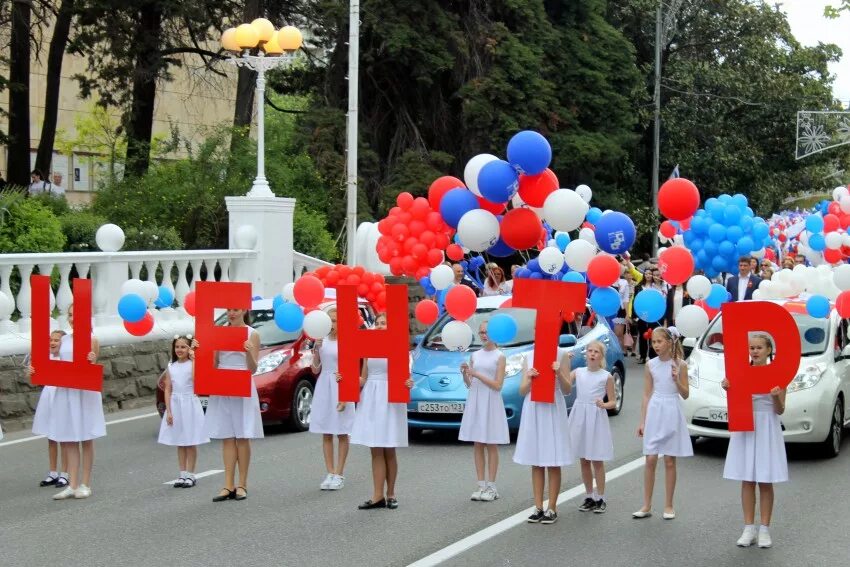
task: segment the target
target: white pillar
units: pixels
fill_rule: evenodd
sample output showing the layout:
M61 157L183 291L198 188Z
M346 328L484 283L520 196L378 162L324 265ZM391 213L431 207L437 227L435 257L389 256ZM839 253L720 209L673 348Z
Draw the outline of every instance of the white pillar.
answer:
M234 262L234 271L231 277L232 281L249 281L253 284L252 293L268 298L280 293L284 285L291 282L293 278L293 225L296 199L275 197L225 197L229 218L229 249L240 249L236 242L237 231L242 225L252 226L257 234L256 248L258 252L256 262L252 267L241 260Z

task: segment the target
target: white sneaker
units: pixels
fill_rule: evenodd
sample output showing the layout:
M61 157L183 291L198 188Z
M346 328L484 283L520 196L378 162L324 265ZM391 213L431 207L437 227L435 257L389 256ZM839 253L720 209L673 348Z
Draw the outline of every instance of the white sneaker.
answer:
M75 492L74 497L76 499L84 499L90 497L92 493L91 488L81 484Z
M471 498L472 501L480 501L482 500L482 496L485 489L484 487L478 487L477 490L472 493Z
M330 490L330 486L333 480L334 475L329 473L328 473L325 478L320 485L320 489L323 490Z
M328 485L328 490L341 490L344 486L344 476L338 475L332 475L332 479Z
M62 500L76 497L75 496L75 492L70 486L66 486L63 490L53 495L53 500Z
M772 540L768 529L760 529L758 535L758 548L770 548L772 545Z
M493 501L499 498L499 495L495 487L488 486L481 492L480 497L480 501Z
M753 527L746 526L741 536L737 541L737 545L740 547L748 547L755 543L758 537L757 530Z

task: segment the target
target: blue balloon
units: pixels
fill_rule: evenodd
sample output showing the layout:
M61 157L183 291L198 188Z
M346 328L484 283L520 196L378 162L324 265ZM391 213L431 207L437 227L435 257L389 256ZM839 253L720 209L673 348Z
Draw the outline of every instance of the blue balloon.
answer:
M745 214L741 218L738 226L742 229L744 233L750 232L754 224L753 217Z
M480 208L475 194L464 188L456 188L446 192L440 202L440 213L446 223L453 228L457 228L459 222L463 215L472 210Z
M827 297L820 295L813 295L806 301L806 308L809 315L815 318L824 318L828 316L830 311L830 304Z
M823 232L824 226L824 219L819 215L810 215L806 218L805 225L807 231L814 233L818 233Z
M763 222L759 223L760 222L755 221L752 227L752 235L755 241L759 241L763 240L769 236L769 229L768 225Z
M502 238L500 237L495 245L494 245L485 252L490 255L496 257L502 258L507 257L512 255L516 252L513 248L506 244Z
M524 267L518 269L514 277L523 278L530 278L530 277L532 273L528 268Z
M527 268L532 272L540 273L541 269L537 258L532 258L527 264Z
M620 297L618 292L612 288L608 287L606 288L597 288L591 293L590 300L591 306L595 312L603 317L611 317L617 314L620 308Z
M281 294L278 294L273 297L273 310L275 310L281 305L285 303L286 303L286 301Z
M517 323L513 317L504 313L500 313L491 317L487 324L487 333L490 339L496 343L507 343L511 341L516 337L517 331Z
M529 275L530 279L543 279L543 274L540 272L532 272L530 276Z
M591 207L585 217L588 222L595 225L602 216L603 212L599 208L595 207Z
M501 160L494 160L485 164L478 174L478 186L482 196L486 199L494 203L503 203L511 199L517 191L518 187L518 174L515 168L505 161Z
M478 269L483 266L485 262L483 256L472 256L468 263L468 271L474 271Z
M732 202L742 213L745 212L748 206L748 201L746 197L742 194L735 194L732 198Z
M550 164L552 157L552 149L547 139L537 132L527 130L516 133L510 140L507 146L507 153L508 161L524 173L528 175L536 175L542 173Z
M718 200L719 202L724 204L725 205L731 202L732 200L732 196L728 194L722 194L718 196Z
M725 270L727 264L722 256L714 256L711 261L712 268L713 268L719 272Z
M277 326L282 330L286 332L293 332L297 331L303 326L304 314L301 308L296 303L284 303L274 310L274 320Z
M653 323L658 321L664 316L666 309L666 301L661 292L655 289L644 289L635 296L633 305L633 309L636 315L642 320L649 323Z
M705 301L708 306L714 309L718 309L722 304L728 300L728 293L724 286L715 282L711 287L711 291Z
M147 310L147 303L140 295L130 293L123 296L119 299L118 306L118 314L125 322L134 323L141 321L145 317Z
M734 244L743 236L744 232L740 226L734 225L728 227L726 234L726 239Z
M812 250L820 252L824 250L826 246L825 241L823 234L819 233L814 233L809 238L808 245Z
M710 258L705 250L700 250L696 255L695 260L696 266L701 269L705 270L710 268Z
M710 211L712 219L716 222L720 223L724 222L726 206L721 203L719 203Z
M718 244L712 240L705 240L703 244L703 249L709 257L714 256L718 251Z
M616 211L612 211L601 216L599 220L595 223L595 235L597 243L600 249L611 254L621 254L629 250L634 243L636 236L636 232L634 224L628 216L621 212Z
M710 239L715 242L719 243L725 240L727 231L726 227L719 223L713 223L709 228L708 234Z
M555 242L559 249L563 252L571 240L569 234L565 232L559 232L555 237Z
M171 307L173 303L174 299L174 292L168 288L164 286L159 286L158 291L158 296L155 302L155 306L160 308L164 308Z
M723 222L728 226L732 226L736 225L740 222L741 214L741 210L734 206L727 206L724 210L724 218Z
M691 225L691 229L695 234L702 235L706 235L708 231L709 226L709 222L703 217L697 217L695 216L692 220Z
M579 272L572 271L565 273L561 279L565 282L578 283L586 283L585 277Z
M735 245L731 241L726 240L721 242L718 247L718 251L721 256L728 257L735 255L736 251Z
M755 244L750 236L745 236L740 239L737 244L737 251L739 256L748 255L756 249Z

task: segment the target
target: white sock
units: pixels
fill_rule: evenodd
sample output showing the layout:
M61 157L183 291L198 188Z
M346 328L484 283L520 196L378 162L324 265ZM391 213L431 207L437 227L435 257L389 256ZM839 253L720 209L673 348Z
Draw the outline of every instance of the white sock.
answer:
M595 493L591 492L587 492L586 494L586 498L593 499L595 499Z
M479 480L478 483L479 488L484 489L486 486L486 482L483 480Z
M185 479L186 478L189 478L194 480L195 478L195 474L192 472L188 472L187 470L186 475Z
M767 532L769 531L769 527L765 525L760 525L759 530L761 532Z
M602 500L600 501L606 502L606 498L605 495L597 495L597 500Z
M59 475L60 478L63 478L67 480L69 476L67 472L61 472Z
M594 490L592 494L591 498L595 501L599 500L599 496L596 490Z
M56 478L58 477L58 473L55 471L49 471L48 476L50 478Z
M748 524L750 525L745 525L745 530L755 530L755 525L753 524Z
M184 479L187 478L188 473L186 471L182 471L181 469L179 476L180 479Z
M486 482L486 486L489 488L491 488L494 490L496 489L496 485L495 482L488 482L490 481Z

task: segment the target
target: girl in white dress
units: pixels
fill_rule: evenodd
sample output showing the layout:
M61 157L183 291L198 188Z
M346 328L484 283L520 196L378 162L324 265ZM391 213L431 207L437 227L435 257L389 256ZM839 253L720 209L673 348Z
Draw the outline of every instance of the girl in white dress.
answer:
M48 417L51 411L51 407L56 390L56 386L44 386L40 394L34 416L32 430L34 434L48 436ZM51 486L64 489L68 484L68 473L56 467L60 462L59 442L48 438L49 471L45 479L40 482L40 487ZM67 333L57 330L50 333L50 360L60 360L59 350L62 337ZM61 464L65 464L64 454L62 455Z
M398 502L395 496L395 486L398 470L396 448L408 446L408 433L406 403L388 403L388 365L386 359L368 359L363 361L360 380L361 396L355 415L351 436L351 443L370 447L372 465L373 493L372 498L357 507L362 510L380 508L398 508ZM380 330L386 329L387 322L385 313L377 316L374 328ZM413 379L407 379L406 386L410 389L413 385Z
M524 398L520 425L513 461L519 464L531 466L535 511L528 519L529 523L553 524L557 519L557 501L561 484L561 467L571 465L574 460L569 431L567 410L564 395L572 391L568 373L570 366L569 357L564 354L559 361L554 362L552 367L556 374L554 403L536 402L531 400L531 383L539 374L535 368L528 368L526 360L522 359L524 368L519 391ZM548 508L544 514L543 499L547 470L549 483L549 493Z
M486 322L482 322L479 328L479 334L483 347L471 355L470 362L461 364L461 370L465 383L469 390L459 432L459 440L474 442L474 460L478 482L478 488L471 496L472 501L491 501L500 498L495 484L499 461L498 444L510 444L508 423L501 391L505 375L506 358L493 341L489 339ZM489 464L489 469L485 465L485 447ZM485 468L489 472L485 481Z
M693 457L693 450L679 398L687 399L689 392L687 366L684 362L681 343L667 327L657 327L652 334L652 346L658 356L647 363L645 370L645 384L640 425L638 429L638 436L643 438L643 453L646 457L644 497L644 506L632 516L638 520L651 516L651 507L658 454L664 454L666 488L663 518L669 520L675 519L673 499L677 477L676 472L676 457Z
M788 481L787 459L779 414L783 414L785 408L786 388L774 387L768 395L753 395L754 421L754 431L731 433L724 470L724 478L742 481L741 497L745 524L743 533L737 542L738 546L747 547L757 542L760 548L770 548L772 544L769 528L772 515L774 499L773 483ZM769 336L762 334L753 334L748 342L752 366L766 365L773 356L773 346ZM757 533L755 525L756 484L759 490L761 524ZM724 378L721 385L726 391L729 387L729 380Z
M576 387L577 393L569 418L569 425L573 450L580 460L582 478L586 491L586 497L579 510L585 512L604 513L608 507L605 498L605 462L614 459L613 442L609 423L607 410L615 408L617 400L614 385L613 377L606 369L606 349L604 344L599 341L592 341L586 348L586 367L578 368L570 373L570 383ZM596 489L594 490L594 476L596 480ZM608 401L603 401L607 395Z
M316 340L313 346L312 371L319 374L316 382L310 415L309 432L323 434L323 451L327 475L320 486L321 490L338 490L344 487L344 469L349 450L349 437L354 423L355 407L353 403L340 403L338 383L340 379L338 370L337 313L336 307L327 311L333 325L327 338ZM338 458L334 463L334 434L338 439Z
M164 374L164 394L166 411L161 423L158 443L177 447L179 475L173 486L177 488L189 488L196 486L195 469L197 458L197 445L208 443L210 438L206 435L204 413L199 399L194 392L194 370L193 363L194 353L191 347L191 336L176 336L172 343L170 363Z
M225 396L210 396L205 418L207 434L211 439L222 439L223 462L225 467L225 485L213 501L235 500L239 501L247 499L247 481L251 455L251 439L264 437L257 390L252 377L251 384L251 395L247 397ZM227 321L229 326L244 329L246 339L243 352L235 351L226 351L216 352L217 367L224 369L247 369L253 374L256 370L260 344L259 335L248 326L248 311L240 309L227 309ZM234 484L237 467L239 475L239 485ZM196 349L200 346L196 339L191 345Z

